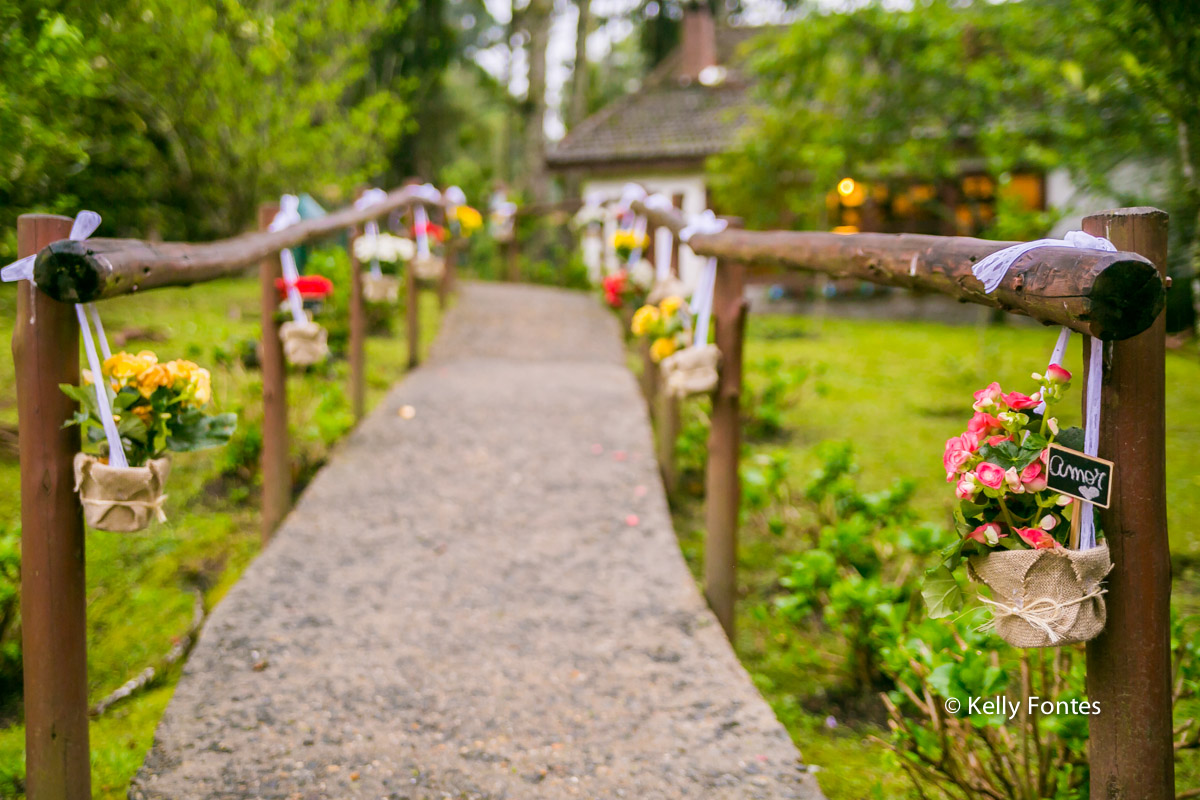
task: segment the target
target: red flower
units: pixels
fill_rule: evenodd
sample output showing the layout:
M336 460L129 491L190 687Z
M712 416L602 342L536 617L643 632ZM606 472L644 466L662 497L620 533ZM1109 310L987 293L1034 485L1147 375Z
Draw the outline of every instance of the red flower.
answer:
M446 229L441 226L431 222L427 222L423 224L414 225L413 230L414 237L423 233L430 238L438 242L444 241L446 237Z
M1016 532L1021 539L1033 549L1052 549L1061 546L1050 534L1037 528L1017 528Z
M320 275L307 275L298 277L295 286L304 300L320 300L333 293L333 283L327 278ZM276 278L275 285L281 299L287 298L287 284L284 278Z
M606 301L612 308L619 308L623 303L624 295L629 291L628 274L626 270L622 269L603 278L602 285Z
M1032 397L1015 391L1010 393L1003 398L1009 408L1016 411L1020 411L1036 407L1040 404L1041 400L1040 393L1035 392Z

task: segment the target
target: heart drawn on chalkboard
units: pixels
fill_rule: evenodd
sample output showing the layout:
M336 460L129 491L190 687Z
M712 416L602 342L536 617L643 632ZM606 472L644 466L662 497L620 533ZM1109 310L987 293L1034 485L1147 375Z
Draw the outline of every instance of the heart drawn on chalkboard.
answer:
M1093 486L1081 486L1079 490L1080 495L1088 500L1093 500L1100 495L1099 489Z

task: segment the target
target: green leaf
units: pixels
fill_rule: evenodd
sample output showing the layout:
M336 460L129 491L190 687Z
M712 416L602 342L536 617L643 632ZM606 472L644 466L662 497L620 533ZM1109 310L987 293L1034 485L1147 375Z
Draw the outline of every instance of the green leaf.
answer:
M236 430L237 416L233 413L228 413L210 416L195 409L189 409L171 421L165 442L166 449L177 452L189 452L225 444Z
M949 616L959 610L963 604L963 594L962 590L950 569L942 565L926 575L922 591L922 596L926 606L929 617L935 619Z

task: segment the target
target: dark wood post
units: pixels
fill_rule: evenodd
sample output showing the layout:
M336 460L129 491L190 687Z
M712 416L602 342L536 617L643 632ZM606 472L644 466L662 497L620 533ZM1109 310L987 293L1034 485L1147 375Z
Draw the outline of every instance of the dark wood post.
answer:
M365 350L366 328L363 293L363 279L361 265L354 253L353 241L360 235L360 231L357 227L348 230L349 244L347 249L350 261L351 283L349 318L349 356L351 372L350 393L352 409L356 420L361 420L365 412Z
M453 290L458 249L461 241L458 237L448 236L445 248L444 270L438 285L438 293L439 309L445 310L449 296Z
M741 263L724 262L719 265L716 275L712 321L715 328L715 340L722 357L718 386L713 395L706 479L706 500L705 591L709 604L730 639L734 637L738 524L740 496L739 469L740 434L739 429L739 413L742 382L742 351L743 335L748 307L744 299L745 268Z
M260 263L261 323L262 328L261 365L263 388L263 418L261 466L263 491L262 502L262 539L266 544L289 510L291 499L291 479L287 422L286 369L276 316L278 306L275 282L282 275L278 253L265 257ZM259 206L259 228L266 231L279 209L278 204L269 203Z
M1161 313L1148 330L1134 337L1113 343L1104 381L1098 454L1116 461L1110 509L1096 509L1115 566L1108 578L1106 631L1087 645L1087 688L1089 700L1099 703L1103 713L1090 717L1090 796L1095 800L1168 800L1175 798L1174 781L1170 631L1171 578L1166 513L1165 460L1165 320ZM1166 274L1168 214L1153 208L1129 208L1089 216L1082 221L1085 232L1109 238L1118 249L1144 255Z
M406 331L408 342L408 356L407 365L409 369L415 368L419 362L419 339L420 335L419 322L419 315L420 291L413 264L409 263L405 268L405 299Z
M520 278L520 268L519 259L520 251L518 241L518 226L519 218L518 214L514 214L512 222L512 237L510 241L505 244L507 268L507 280L511 282L519 282Z
M15 367L19 426L19 459L21 471L21 601L26 737L26 796L31 800L85 800L91 797L87 707L85 545L82 512L74 487L73 460L80 447L79 428L61 428L75 411L74 403L58 389L60 383L79 384L79 326L73 306L52 300L27 281L20 282L12 345ZM53 215L29 214L18 217L18 255L33 255L52 242L69 237L72 219Z
M656 453L665 490L669 497L674 495L678 487L678 470L676 464L676 445L681 427L679 399L664 392L660 392L658 398L658 410L656 418Z

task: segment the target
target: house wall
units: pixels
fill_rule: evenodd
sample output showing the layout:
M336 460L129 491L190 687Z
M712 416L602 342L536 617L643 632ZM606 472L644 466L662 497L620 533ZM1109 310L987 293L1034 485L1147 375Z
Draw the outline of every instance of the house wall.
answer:
M589 196L593 193L607 200L618 200L625 185L630 182L639 183L651 193L659 192L673 198L677 195L683 195L682 210L685 215L702 213L707 206L707 185L703 173L696 172L670 174L658 173L606 175L602 178L586 179L583 184L583 196ZM616 228L616 220L611 218L605 221L602 256L598 259L593 246L590 253L586 248L584 256L592 275L598 279L600 272L616 271L620 266L610 244ZM694 285L705 260L693 254L686 246L680 246L679 262L681 279L690 287Z

